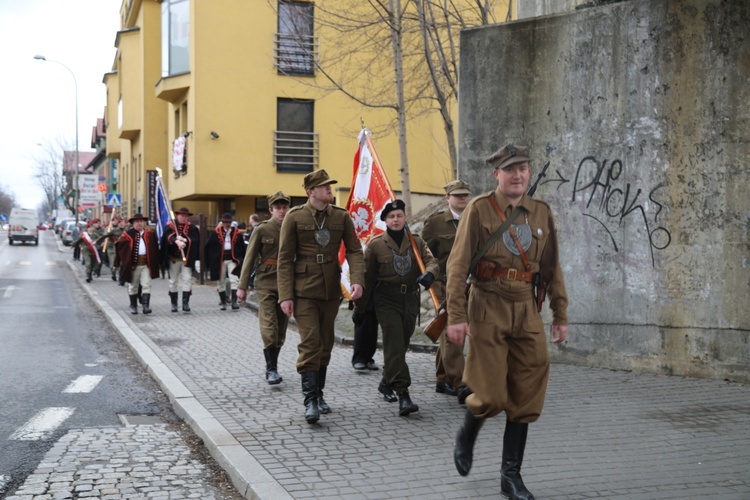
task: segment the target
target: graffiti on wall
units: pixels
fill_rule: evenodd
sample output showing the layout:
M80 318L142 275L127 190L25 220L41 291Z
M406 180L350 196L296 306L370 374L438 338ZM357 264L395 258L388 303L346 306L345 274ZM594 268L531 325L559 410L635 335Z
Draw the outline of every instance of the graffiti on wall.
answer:
M643 226L653 266L655 267L655 251L666 249L671 242L671 235L668 229L660 225L659 216L665 206L659 201L658 192L664 187L664 183L660 183L650 189L647 194L639 187L620 179L623 173L623 162L618 159L610 161L606 159L599 161L595 156L587 156L580 161L572 181L564 177L560 171L556 170L557 178L547 180L541 183L558 183L558 190L564 185L570 183L572 204L579 196L583 200L585 210L582 214L601 225L608 235L615 252L620 251L613 233L614 228L621 225L626 218L635 217ZM644 205L649 200L654 208L648 212Z

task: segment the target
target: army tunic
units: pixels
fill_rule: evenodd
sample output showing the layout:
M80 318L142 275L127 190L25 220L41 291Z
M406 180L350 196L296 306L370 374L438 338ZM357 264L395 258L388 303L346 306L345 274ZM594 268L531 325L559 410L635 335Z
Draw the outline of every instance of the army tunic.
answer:
M372 239L365 250L365 290L375 303L375 311L383 332L384 376L389 387L399 394L407 390L412 383L405 355L415 328L420 306L420 290L417 280L421 273L408 237L405 233L400 247L386 231ZM420 237L415 235L414 239L426 270L435 276L439 275L439 265L427 246ZM397 273L394 263L397 257L410 259L410 268L403 276ZM365 312L367 297L357 301L355 312Z
M467 302L464 284L472 258L503 222L488 199L492 195L507 218L512 213L512 205L499 189L471 200L463 213L451 254L447 264L447 308L449 325L468 323L471 336L463 380L475 392L466 399L467 407L476 418L492 417L505 410L507 418L515 422L530 423L537 420L542 411L549 372L549 358L543 321L537 309L531 282L502 277L480 280L472 275L470 295ZM526 253L533 273L540 272L549 285L548 294L555 325L567 325L567 296L559 260L557 236L551 209L546 203L524 196L519 203L522 213L513 221L514 225L529 224L531 231L531 243ZM525 270L522 258L511 251L500 237L484 255L482 259L496 265L498 269Z
M273 219L259 223L253 231L250 239L240 275L238 288L244 290L248 288L252 271L257 268L253 286L258 300L259 315L259 322L264 349L282 347L285 342L288 319L281 309L278 298L277 273L277 262L281 224Z
M309 201L304 205L294 207L287 213L281 226L280 243L278 258L278 279L279 301L294 300L294 314L301 337L297 365L298 372L316 371L328 365L334 341L334 325L342 292L340 283L341 269L338 260L338 251L343 240L350 273L350 283L364 286L362 247L355 233L353 222L345 209L330 204L322 211L318 212ZM316 240L315 234L319 233L319 240L327 244L323 245Z
M439 263L440 269L440 274L436 276L436 280L432 287L437 297L438 301L442 302L445 298L446 267L448 258L452 249L459 220L455 218L450 209L438 212L429 217L425 222L422 233L422 237ZM437 382L448 382L452 387L457 388L463 385L462 377L464 369L464 362L463 345L456 345L448 340L444 331L440 337L435 359L436 377Z

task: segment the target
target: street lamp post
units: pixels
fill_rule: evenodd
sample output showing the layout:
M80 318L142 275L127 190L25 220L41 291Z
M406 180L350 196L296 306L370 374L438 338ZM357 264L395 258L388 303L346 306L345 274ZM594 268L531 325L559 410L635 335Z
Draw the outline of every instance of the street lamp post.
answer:
M77 80L72 70L66 65L58 61L48 60L42 55L35 55L33 59L55 63L64 67L71 75L74 81L75 97L75 155L74 178L74 204L75 220L77 225L79 218L78 207L79 201L79 188L78 184L79 178L79 143L78 139L79 135L78 116L78 101Z

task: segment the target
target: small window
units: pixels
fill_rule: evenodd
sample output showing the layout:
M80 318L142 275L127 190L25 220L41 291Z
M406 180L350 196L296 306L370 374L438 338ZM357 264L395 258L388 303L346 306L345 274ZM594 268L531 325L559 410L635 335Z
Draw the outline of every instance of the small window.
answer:
M308 2L297 2L282 0L278 6L278 27L275 43L275 63L279 74L300 75L313 75L318 51L318 41L314 34L314 25L313 4Z
M277 102L277 130L275 131L274 162L278 172L292 172L307 173L313 171L318 164L318 135L314 131L314 100L300 100L279 98Z

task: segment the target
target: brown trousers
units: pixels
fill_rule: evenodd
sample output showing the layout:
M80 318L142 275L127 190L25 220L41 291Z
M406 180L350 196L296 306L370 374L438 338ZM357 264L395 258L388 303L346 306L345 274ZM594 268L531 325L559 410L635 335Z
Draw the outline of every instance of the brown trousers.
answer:
M339 298L327 300L300 298L294 298L294 315L300 336L300 342L298 346L298 358L296 366L298 373L309 371L317 371L323 367L328 367L334 342L334 328L340 302Z
M283 312L278 302L278 292L273 290L263 290L255 289L258 305L258 309L259 325L264 349L269 348L279 348L283 346L285 342L288 323L288 318Z
M435 359L436 379L439 382L448 382L452 387L457 388L463 385L462 378L465 365L463 352L464 346L460 346L448 341L444 331L440 337ZM445 298L445 284L440 281L433 282L432 289L435 291L438 301L442 303Z
M494 291L483 290L474 285L468 302L469 326L471 335L463 380L475 392L466 399L467 407L474 416L481 418L492 417L505 410L507 418L515 422L528 423L536 421L542 413L550 367L547 341L541 316L537 311L532 297L518 302L501 297Z

